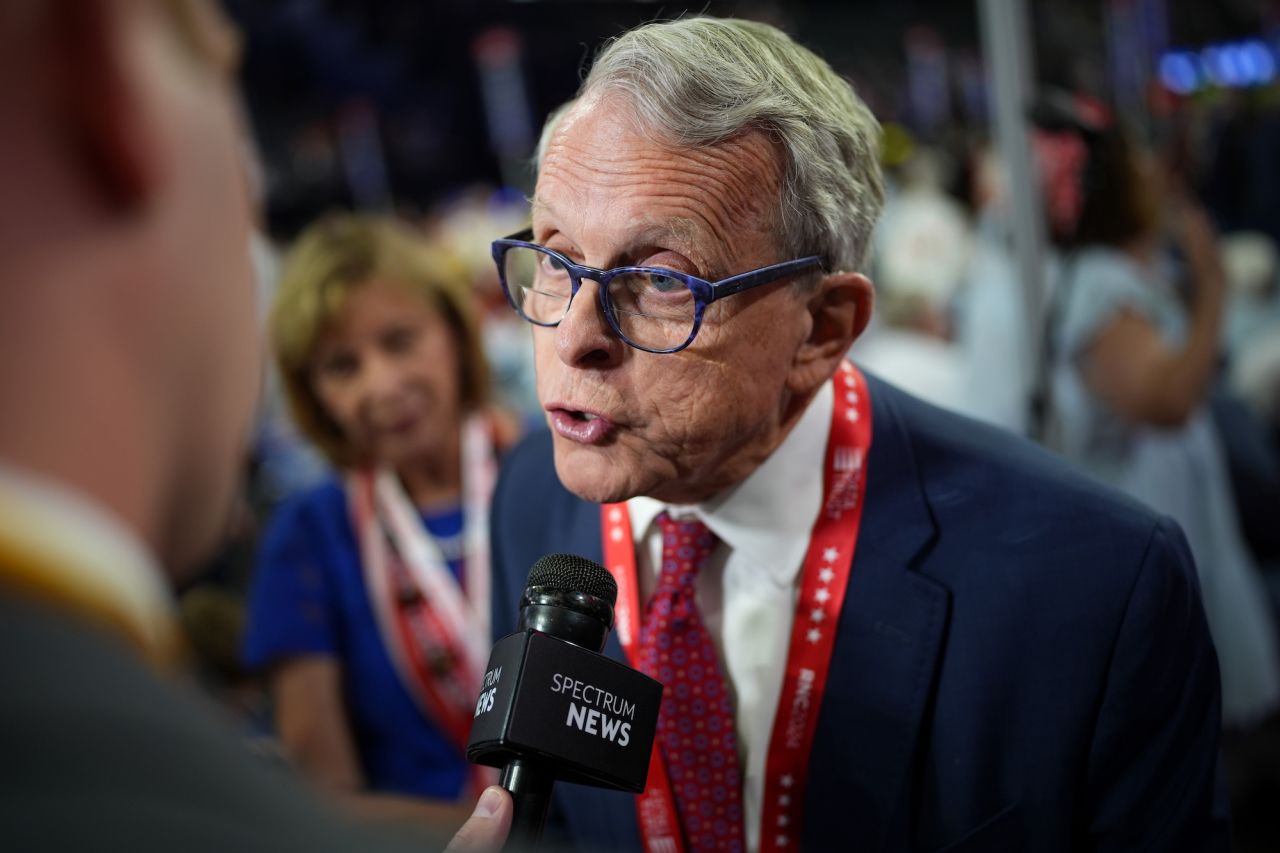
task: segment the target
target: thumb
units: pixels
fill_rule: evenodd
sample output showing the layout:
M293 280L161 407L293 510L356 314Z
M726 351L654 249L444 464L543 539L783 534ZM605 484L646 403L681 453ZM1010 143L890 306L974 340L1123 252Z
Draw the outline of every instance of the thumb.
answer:
M495 784L485 789L472 815L458 831L444 853L486 853L499 850L506 839L510 829L513 815L513 803L509 792Z

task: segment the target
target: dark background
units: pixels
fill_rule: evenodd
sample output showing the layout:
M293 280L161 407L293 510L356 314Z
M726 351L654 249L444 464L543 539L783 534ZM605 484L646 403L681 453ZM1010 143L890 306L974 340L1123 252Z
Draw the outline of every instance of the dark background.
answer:
M243 87L262 162L269 231L286 239L322 210L336 205L393 209L413 217L473 185L529 187L520 166L546 113L570 97L601 41L644 21L702 12L770 20L815 49L853 80L882 121L900 121L925 140L946 130L912 115L907 90L905 43L911 34L945 47L948 63L945 81L955 91L950 127L985 125L984 92L980 88L964 98L962 67L981 80L977 2L930 0L854 0L850 2L709 2L699 6L656 2L447 0L229 0L224 4L245 35ZM1106 9L1162 7L1167 45L1191 47L1274 32L1280 13L1272 0L1238 0L1210 3L1199 0L1055 0L1029 3L1039 80L1108 97ZM519 44L517 85L503 121L515 121L514 156L496 154L485 112L476 46L496 29L512 32Z

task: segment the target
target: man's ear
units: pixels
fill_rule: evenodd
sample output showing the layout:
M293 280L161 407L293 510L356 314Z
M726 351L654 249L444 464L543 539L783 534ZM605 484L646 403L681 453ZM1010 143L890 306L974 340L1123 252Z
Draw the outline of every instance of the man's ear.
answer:
M57 118L68 149L93 193L109 208L131 210L142 207L154 191L160 166L160 135L146 101L136 43L139 26L129 18L143 13L142 4L125 0L54 0L48 9L48 60L56 76Z
M792 394L806 397L830 377L869 321L874 303L874 290L869 278L859 273L835 273L824 275L806 302L811 321L809 335L796 352L788 384Z

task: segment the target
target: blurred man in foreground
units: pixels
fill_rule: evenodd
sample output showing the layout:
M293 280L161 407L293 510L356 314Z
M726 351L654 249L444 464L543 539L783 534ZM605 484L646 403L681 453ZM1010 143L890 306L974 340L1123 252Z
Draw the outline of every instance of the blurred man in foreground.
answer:
M608 649L666 684L648 790L641 798L565 785L557 793L567 832L586 849L711 850L1225 850L1226 810L1216 779L1219 706L1218 676L1189 554L1177 526L1077 475L1018 439L926 406L844 361L872 311L872 285L858 270L883 199L875 119L827 64L771 26L696 17L632 30L605 48L575 99L544 130L531 230L494 242L494 255L513 307L534 326L538 391L551 429L512 453L494 499L495 629L508 628L527 568L540 554L561 549L602 560L619 582L618 624Z
M289 780L257 766L199 703L157 678L152 669L173 665L176 641L166 580L179 580L217 544L230 503L260 371L249 249L250 210L240 165L240 136L232 84L237 41L212 6L198 0L21 0L0 9L0 292L0 683L0 837L8 850L334 850L422 849L421 840L372 837L339 822ZM500 844L510 815L507 795L489 791L459 839L478 848Z

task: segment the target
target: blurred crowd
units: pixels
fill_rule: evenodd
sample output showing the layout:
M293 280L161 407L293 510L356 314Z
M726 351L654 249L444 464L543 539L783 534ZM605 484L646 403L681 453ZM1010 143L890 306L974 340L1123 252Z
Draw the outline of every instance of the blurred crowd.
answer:
M1187 103L1180 121L1200 123L1197 149L1131 126L1093 99L1048 91L1033 108L1032 142L1048 247L1043 259L1043 316L1029 318L1026 289L1011 249L1008 189L998 153L980 140L961 149L902 147L894 194L879 227L874 273L879 304L874 328L852 349L855 359L931 402L1042 442L1091 474L1176 519L1190 539L1221 670L1227 762L1233 787L1237 839L1241 849L1270 849L1277 839L1265 804L1278 791L1276 717L1280 694L1276 622L1280 607L1280 556L1275 519L1280 497L1280 281L1275 234L1278 210L1262 194L1278 174L1265 137L1240 134L1241 125L1261 127L1275 123L1274 110L1238 100L1233 108Z
M1280 109L1263 95L1178 101L1151 127L1132 126L1099 100L1046 90L1033 111L1033 150L1044 208L1043 317L1031 319L1011 244L1009 178L984 129L958 128L920 138L901 125L887 124L882 155L892 178L891 197L877 231L872 270L877 304L872 326L851 353L862 366L930 402L1041 442L1093 475L1178 520L1190 540L1221 665L1227 752L1240 850L1276 842L1267 809L1280 789L1280 524L1280 192L1280 159L1274 156ZM264 327L272 353L239 520L218 561L182 595L182 615L206 684L243 722L246 736L291 763L358 813L380 817L430 813L460 823L484 780L462 760L455 721L466 718L465 635L487 636L487 498L501 454L523 433L543 426L534 386L530 331L508 304L488 244L527 225L528 201L515 189L468 185L419 215L322 211L291 240L260 233L255 247ZM451 613L433 612L427 601L442 588Z

